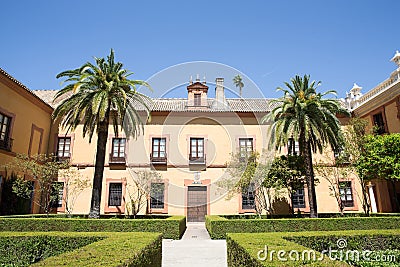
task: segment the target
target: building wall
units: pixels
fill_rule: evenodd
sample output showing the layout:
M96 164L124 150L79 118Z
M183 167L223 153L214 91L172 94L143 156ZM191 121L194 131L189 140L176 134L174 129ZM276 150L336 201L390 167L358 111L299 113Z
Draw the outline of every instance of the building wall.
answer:
M0 174L5 177L5 170L4 165L11 161L17 153L32 155L47 153L49 141L51 122L51 116L52 108L40 100L25 88L18 84L2 73L0 73L0 112L11 118L10 137L13 141L11 150L4 149L0 148ZM34 204L32 212L39 212L39 207ZM40 198L36 194L35 198Z
M390 81L392 82L383 87L379 85L365 94L370 96L370 98L366 100L353 110L354 115L362 118L368 121L367 133L373 133L374 122L373 117L376 114L381 113L384 121L385 134L396 133L400 133L400 67L392 73L391 77L399 77ZM400 201L400 184L398 181L393 185L390 181L384 180L375 180L369 185L373 187L374 197L376 201L376 208L377 212L395 212L396 210L395 197Z
M241 194L236 194L228 196L225 190L218 186L218 181L223 178L229 177L226 167L227 162L231 159L231 153L239 153L239 138L253 138L254 150L270 157L275 155L275 151L264 151L267 147L269 125L259 125L256 117L249 115L229 113L183 112L185 113L153 113L151 121L145 126L144 133L136 138L128 138L126 148L126 165L116 165L110 164L110 154L112 150L112 138L115 137L111 125L109 131L102 192L101 213L127 212L124 206L117 210L110 210L107 205L108 181L121 182L126 181L124 204L130 203L128 189L132 190L134 171L151 170L150 158L152 142L152 138L162 137L166 139L166 148L168 163L164 168L157 168L157 170L167 184L166 192L168 205L162 213L177 215L186 215L187 197L187 186L192 184L197 170L189 167L190 137L203 137L205 141L206 169L199 172L203 185L208 185L208 214L235 214L252 211L241 210ZM66 135L72 139L72 164L79 167L84 178L89 180L93 177L94 169L96 137L94 136L90 145L87 138L83 139L81 126L72 133ZM318 212L338 212L336 200L331 196L328 182L321 178L317 188ZM73 212L79 214L88 213L90 208L91 189L85 189L78 197ZM354 191L355 207L347 211L360 211L362 206L358 204L357 192L361 192L357 179L350 177L354 184ZM282 198L276 209L277 213L289 213L288 209L284 207L284 203L290 203L286 193L282 192L278 196ZM332 154L328 160L321 155L315 155L314 162L329 162L332 158ZM304 213L309 211L307 200L305 209L301 209ZM66 136L62 128L58 135ZM280 153L286 154L287 151L284 147ZM146 213L145 206L140 213ZM119 137L124 137L123 132Z

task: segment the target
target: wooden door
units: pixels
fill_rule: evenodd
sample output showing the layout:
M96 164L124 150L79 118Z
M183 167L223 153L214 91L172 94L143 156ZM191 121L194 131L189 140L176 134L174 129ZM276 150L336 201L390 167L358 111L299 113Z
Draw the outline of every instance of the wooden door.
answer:
M207 186L188 186L187 205L187 221L190 222L204 222L205 220L205 215L207 215Z

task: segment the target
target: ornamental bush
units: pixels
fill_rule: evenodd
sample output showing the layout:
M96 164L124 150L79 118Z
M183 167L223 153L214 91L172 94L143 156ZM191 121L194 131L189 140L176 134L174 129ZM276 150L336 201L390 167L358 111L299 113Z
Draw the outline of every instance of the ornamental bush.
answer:
M336 218L329 218L283 219L229 219L214 215L206 216L206 227L212 239L224 239L227 233L252 233L275 232L290 232L313 231L353 230L357 229L361 230L374 229L395 229L399 228L400 222L400 217L396 216L390 217L358 217Z
M376 230L330 231L300 232L251 233L227 233L228 267L237 267L290 266L349 266L346 262L330 259L327 254L321 254L320 251L327 249L325 241L329 241L333 249L337 249L338 238L344 238L347 243L343 248L345 254L347 247L349 250L360 249L362 244L378 250L373 251L372 256L377 253L383 253L386 255L394 255L393 261L378 263L371 261L350 262L355 266L399 266L399 258L395 257L399 254L400 243L397 242L400 236L400 230ZM305 241L305 243L311 244L315 247L307 247L289 240ZM380 250L385 247L389 248L384 251Z
M0 231L54 231L77 232L157 232L163 234L164 238L179 239L183 234L186 228L186 218L183 216L172 216L165 219L88 219L66 218L14 218L6 217L0 218Z
M108 232L96 233L92 232L88 233L55 232L1 232L0 235L1 248L0 253L0 266L25 266L34 263L32 266L51 266L49 267L68 266L72 267L79 266L114 266L161 267L161 259L162 235L158 233L122 233ZM13 245L9 242L14 242L18 244Z

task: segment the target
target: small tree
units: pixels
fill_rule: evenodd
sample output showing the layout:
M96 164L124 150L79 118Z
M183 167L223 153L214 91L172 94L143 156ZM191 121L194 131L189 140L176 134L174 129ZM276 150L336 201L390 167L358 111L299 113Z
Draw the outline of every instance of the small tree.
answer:
M251 188L255 188L255 209L257 214L261 215L263 211L271 211L270 202L269 200L270 190L264 186L270 183L265 182L266 173L268 172L269 166L268 162L264 159L260 159L260 155L256 152L251 152L245 158L241 153L233 154L232 153L230 162L227 163L227 172L229 176L222 178L216 183L220 188L227 191L226 199L231 199L234 195L239 194Z
M294 210L292 200L293 193L304 186L305 178L304 161L301 156L292 155L284 156L285 155L275 158L267 175L266 181L271 181L277 189L283 188L287 189L288 197L290 200L290 209L292 214L294 214Z
M400 134L390 134L388 135L369 135L365 137L364 142L363 152L356 163L356 167L359 174L369 180L376 179L387 179L392 185L394 192L396 192L395 186L395 182L400 180ZM392 200L397 212L399 209L399 204L395 193Z
M85 179L82 174L75 168L69 168L67 169L60 170L59 174L59 178L64 181L65 194L63 196L63 200L65 203L65 211L69 217L72 213L77 199L82 192L86 189L91 187L91 184L87 176Z
M329 184L330 195L335 198L340 214L343 216L345 207L341 197L340 190L342 186L342 182L348 180L349 175L353 174L353 169L348 163L348 157L345 153L341 153L337 154L336 160L332 160L332 157L325 153L324 156L324 160L319 162L320 163L315 166L316 174L326 180Z
M30 156L22 154L17 154L15 158L10 163L6 165L6 168L12 170L18 175L13 185L13 192L19 196L29 200L34 192L40 196L37 198L33 198L34 203L41 207L42 211L47 214L50 212L51 204L58 200L58 194L53 194L58 191L57 185L53 183L57 181L57 177L60 170L69 168L69 162L59 162L55 161L55 157L51 155L40 154L35 156ZM38 185L33 188L30 180L25 179L25 176L35 182Z
M365 120L360 118L352 118L349 123L349 125L344 131L344 152L347 157L348 165L352 172L357 174L356 176L361 186L361 192L362 196L360 198L365 215L369 216L371 207L367 186L371 179L371 177L367 176L362 170L357 167L359 161L362 156L365 152L365 145L366 127L369 123Z
M158 172L145 170L140 171L136 171L129 169L130 176L129 179L124 178L127 184L126 189L129 200L126 204L128 214L136 218L137 214L141 211L143 207L147 206L150 197L151 191L151 183L158 183L162 182L162 176ZM146 212L148 210L146 207Z

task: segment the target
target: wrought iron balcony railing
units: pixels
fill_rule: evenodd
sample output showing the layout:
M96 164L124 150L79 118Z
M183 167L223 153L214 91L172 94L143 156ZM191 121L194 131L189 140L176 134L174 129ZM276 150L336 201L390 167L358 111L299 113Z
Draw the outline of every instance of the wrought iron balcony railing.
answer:
M161 156L156 157L152 154L150 154L150 159L152 164L167 164L167 155L166 152L164 157L159 157Z
M109 162L111 164L126 164L126 157L125 153L123 156L114 156L113 153L110 153Z
M205 155L202 157L195 157L190 154L189 155L189 164L194 164L205 165L206 163L206 155Z

